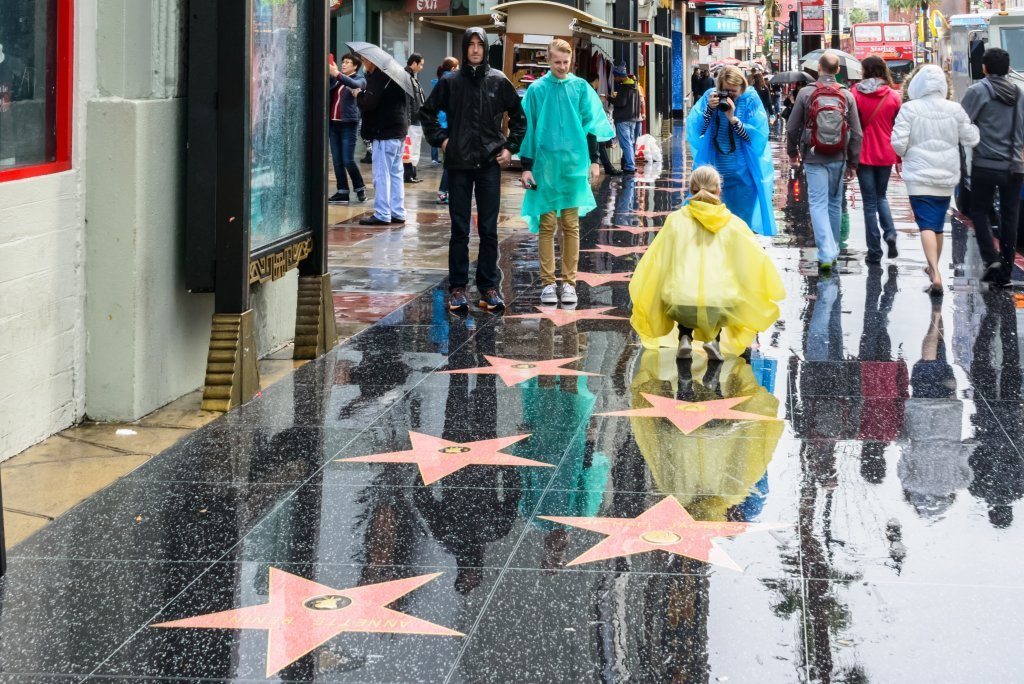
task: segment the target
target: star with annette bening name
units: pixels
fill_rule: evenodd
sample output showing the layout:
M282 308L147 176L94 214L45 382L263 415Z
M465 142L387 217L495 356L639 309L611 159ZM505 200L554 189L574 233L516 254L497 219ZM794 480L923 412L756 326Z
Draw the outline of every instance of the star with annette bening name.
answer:
M647 251L648 246L644 245L636 246L618 246L598 244L596 248L580 250L583 252L595 252L606 253L616 257L619 257L636 254L642 254Z
M587 284L591 287L599 287L610 283L625 282L630 282L634 272L629 272L609 273L605 274L584 272L577 272L576 276L576 280Z
M540 361L526 361L485 355L484 357L491 366L441 371L446 374L489 374L498 375L507 386L513 386L539 376L595 376L599 374L569 369L560 367L566 364L577 361L584 357L573 357Z
M550 464L503 453L502 449L531 436L526 434L487 440L460 443L429 435L410 431L411 450L340 459L335 460L339 462L412 463L418 465L424 485L429 485L463 468L474 465L554 467Z
M644 408L610 412L597 414L603 416L619 416L664 418L670 420L683 434L689 434L713 420L737 420L776 421L776 417L733 410L734 406L746 401L751 397L737 397L700 402L689 402L647 393L641 393L644 398L653 405L648 408Z
M339 634L345 632L410 634L462 637L462 633L385 607L441 575L437 573L340 590L320 584L271 566L269 573L269 603L262 604L160 623L151 626L157 628L253 629L268 630L266 676L270 677Z
M696 521L675 498L668 496L635 518L573 517L538 516L542 519L607 535L604 539L567 564L571 566L654 551L663 551L742 572L742 568L714 543L716 538L737 536L748 531L763 531L784 527L780 525L734 522L710 522Z
M629 320L622 317L606 315L604 312L614 309L618 307L608 307L584 309L567 309L544 307L539 306L535 308L541 313L508 315L504 316L505 319L514 318L520 318L545 319L549 320L559 327L582 320Z

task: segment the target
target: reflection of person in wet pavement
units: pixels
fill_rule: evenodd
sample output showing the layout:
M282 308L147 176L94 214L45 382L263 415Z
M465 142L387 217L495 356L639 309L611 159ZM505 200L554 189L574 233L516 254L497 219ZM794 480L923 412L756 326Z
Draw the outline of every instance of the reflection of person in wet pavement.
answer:
M973 381L985 389L987 406L980 408L972 418L979 445L968 461L975 476L969 488L970 493L988 503L990 524L999 528L1009 527L1013 520L1013 504L1024 495L1024 462L1007 437L1007 432L1015 442L1020 443L1020 432L1024 427L1024 411L1021 406L1022 382L1016 311L1012 301L1000 293L985 293L986 310L974 350L971 371Z
M558 467L553 475L548 468L523 468L524 493L519 506L525 517L536 510L536 515L563 516L591 516L596 514L600 506L610 467L609 459L603 453L595 452L593 434L587 434L596 401L595 395L589 390L587 376L542 376L521 384L524 429L532 435L519 454L527 458L552 463ZM577 332L575 323L558 328L544 320L539 333L540 341L538 355L541 360L585 356L585 336ZM568 542L568 528L535 518L532 523L545 532L545 555L541 562L544 568L560 567L564 562L564 555ZM551 476L555 480L548 485Z
M709 521L722 520L747 521L746 515L760 513L767 491L766 471L785 427L781 421L721 421L709 424L688 435L681 432L669 422L660 418L632 417L631 423L636 443L650 470L658 491L674 495L695 518ZM750 365L741 358L730 359L725 363L708 365L701 361L672 363L671 350L650 349L645 351L632 385L633 407L648 406L641 393L672 395L681 400L695 402L734 397L749 397L739 408L746 412L777 416L780 401L759 384Z
M912 396L906 403L906 435L910 443L902 452L897 471L907 500L921 517L935 518L947 510L955 500L956 490L966 486L971 478L968 460L972 447L961 442L962 402L956 398L956 382L952 367L947 363L941 303L937 301L933 303L929 327L922 345L921 358L913 367L911 376Z
M518 468L476 466L458 471L434 486L417 488L412 497L437 541L455 557L458 567L455 588L466 595L481 584L486 545L508 535L516 518L516 512L521 494L521 475ZM479 375L451 374L449 380L442 437L457 443L497 438L498 407L495 375ZM464 326L452 326L450 363L452 367L475 367L484 354L495 355L495 327L483 326L468 344L464 338L466 334Z
M864 321L859 350L861 395L863 399L861 410L859 437L862 441L861 454L861 473L868 482L878 484L884 479L885 471L884 449L886 444L896 439L902 431L904 418L904 402L908 395L908 369L904 359L892 359L892 344L888 329L888 319L897 290L897 272L895 266L889 266L884 290L881 283L882 267L876 264L869 264L864 310Z

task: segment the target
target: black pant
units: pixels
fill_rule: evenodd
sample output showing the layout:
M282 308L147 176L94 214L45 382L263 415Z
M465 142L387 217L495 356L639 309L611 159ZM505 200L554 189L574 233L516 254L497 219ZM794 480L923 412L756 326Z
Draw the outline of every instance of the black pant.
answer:
M1008 279L1011 274L1014 262L1017 237L1017 227L1021 188L1024 181L1024 174L980 168L974 165L971 172L971 216L983 261L987 265L1001 260L1003 267L1003 276ZM989 219L989 208L993 206L995 192L998 188L1000 199L999 241L1001 250L996 251Z
M610 160L608 149L604 144L599 142L598 145L599 160L606 172L615 171L614 167Z
M346 171L351 178L354 191L360 191L366 188L357 162L354 157L358 131L358 122L345 122L331 121L329 128L329 139L334 171L336 176L337 190L346 197L349 193L349 188L346 175Z
M476 197L480 243L476 274L476 286L481 291L498 287L502 276L497 264L498 252L497 223L500 201L501 170L497 163L493 163L484 168L473 170L448 170L449 207L452 224L449 251L449 288L467 287L469 274L469 249L472 201L474 193Z

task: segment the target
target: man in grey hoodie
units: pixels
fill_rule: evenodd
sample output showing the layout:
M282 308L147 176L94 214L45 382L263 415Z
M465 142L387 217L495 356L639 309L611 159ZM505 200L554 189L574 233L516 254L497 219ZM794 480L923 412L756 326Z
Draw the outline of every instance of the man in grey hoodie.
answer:
M1002 48L990 48L984 52L982 63L986 78L968 88L961 104L980 132L980 143L973 150L970 167L971 191L971 214L980 251L986 267L982 280L997 286L1008 286L1014 262L1020 194L1024 177L1024 91L1007 78L1010 66L1010 55ZM1000 196L999 253L994 247L988 212L992 205L997 188Z

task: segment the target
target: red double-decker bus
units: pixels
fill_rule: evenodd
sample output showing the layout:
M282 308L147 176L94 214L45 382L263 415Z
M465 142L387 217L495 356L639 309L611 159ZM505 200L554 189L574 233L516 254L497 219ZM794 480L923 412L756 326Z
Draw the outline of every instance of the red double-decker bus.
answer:
M851 53L860 61L871 54L878 55L886 61L896 80L900 81L914 69L914 43L912 26L906 23L873 22L854 24L851 31L852 47Z

